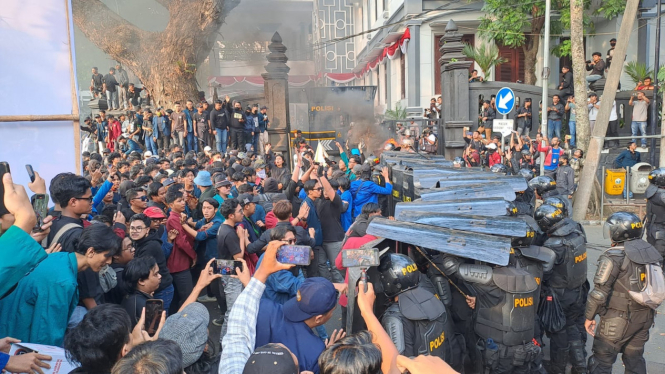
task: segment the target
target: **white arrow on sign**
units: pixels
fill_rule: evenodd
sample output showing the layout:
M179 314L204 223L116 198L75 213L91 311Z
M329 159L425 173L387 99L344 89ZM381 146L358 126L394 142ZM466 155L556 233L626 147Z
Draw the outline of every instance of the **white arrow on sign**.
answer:
M505 96L499 97L499 100L498 107L502 109L508 109L507 104L509 102L512 100L513 100L513 96L512 92L509 91Z
M332 140L319 140L320 143L326 151L331 151L332 149L332 145L331 147Z

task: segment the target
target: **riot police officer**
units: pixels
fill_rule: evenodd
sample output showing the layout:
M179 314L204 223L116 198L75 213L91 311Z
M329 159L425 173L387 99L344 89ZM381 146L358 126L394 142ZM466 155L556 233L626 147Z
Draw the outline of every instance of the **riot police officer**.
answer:
M541 350L534 340L534 322L536 318L537 301L539 286L534 276L524 269L513 266L501 267L492 267L487 265L462 263L460 258L446 255L443 261L443 271L465 284L474 296L467 299L467 303L474 311L474 329L478 342L478 347L482 350L481 357L485 373L517 373L544 372L539 361Z
M556 183L551 177L547 176L539 176L530 180L528 184L536 193L536 198L542 200L552 196L560 196L566 204L567 208L567 212L572 213L572 204L570 200L565 195L561 195L556 188Z
M390 299L390 303L381 319L382 324L401 355L407 356L430 355L439 357L452 366L456 371L461 371L463 363L464 343L455 336L452 321L443 304L433 293L420 286L421 274L414 261L407 256L400 254L390 253L382 257L378 267L379 277L386 296Z
M618 353L622 353L626 373L646 374L646 364L643 356L645 343L649 338L649 329L654 323L654 310L665 295L664 283L661 267L662 257L652 245L642 240L642 222L634 213L618 212L611 215L607 220L604 227L604 237L611 239L611 247L599 257L597 270L594 277L594 289L589 293L585 314L585 328L594 338L592 356L588 360L589 374L611 373ZM597 314L601 316L599 332L594 335L596 325L595 318ZM651 287L649 296L645 298L643 292L647 287Z
M534 192L532 188L527 185L527 188L523 191L517 192L516 197L514 202L518 210L518 215L524 215L532 217L535 209L536 201L536 197ZM524 177L528 185L530 180L534 178L534 175L532 171L528 169L520 169L517 175Z
M493 173L497 173L501 175L507 175L508 171L508 169L505 165L501 163L496 163L498 164L495 164L490 167L490 171Z
M579 225L570 219L566 219L562 210L550 205L541 205L535 212L534 217L542 231L546 233L548 237L543 245L556 253L555 265L551 273L545 275L543 285L557 294L566 319L565 327L559 331L549 331L550 343L551 368L549 372L553 374L563 374L569 359L573 366L573 372L586 373L586 355L581 324L588 290L586 240L584 232L579 229Z
M665 256L665 168L661 167L652 171L648 176L650 183L645 193L647 200L647 214L646 219L647 241L657 249L661 256Z

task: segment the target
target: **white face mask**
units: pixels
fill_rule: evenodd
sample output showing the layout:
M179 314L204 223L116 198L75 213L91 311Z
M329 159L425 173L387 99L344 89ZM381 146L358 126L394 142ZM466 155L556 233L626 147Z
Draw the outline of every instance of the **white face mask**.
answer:
M260 170L257 172L257 176L262 179L265 179L266 178L266 174L265 170Z

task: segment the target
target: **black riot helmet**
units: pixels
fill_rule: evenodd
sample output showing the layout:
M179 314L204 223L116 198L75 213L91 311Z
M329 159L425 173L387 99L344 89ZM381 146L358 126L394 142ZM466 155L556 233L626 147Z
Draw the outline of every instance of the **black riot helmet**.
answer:
M655 169L650 172L648 178L651 184L661 188L665 188L665 167L660 167L662 168Z
M392 143L388 143L384 146L384 150L387 151L393 151L395 149L395 145Z
M400 254L390 253L383 256L378 267L381 282L384 289L384 293L390 298L408 290L416 288L418 286L420 275L417 266L413 260L407 256Z
M504 200L506 211L506 216L508 216L512 217L517 216L518 212L518 210L516 206L513 202L507 201Z
M568 216L568 207L564 197L560 196L552 196L545 198L543 201L543 205L550 205L562 210L564 216Z
M525 236L521 237L513 237L511 240L511 247L526 247L530 246L534 242L536 234L538 230L538 226L536 222L532 217L528 216L523 216L522 219L526 222L528 227Z
M504 176L507 172L508 171L506 166L504 164L498 163L499 164L494 164L494 165L490 167L490 171L494 173L504 174Z
M551 177L542 175L544 176L539 176L532 179L528 182L528 186L542 196L546 192L551 191L556 189L556 183Z
M534 172L528 169L520 169L517 174L523 177L524 177L527 183L534 178Z
M565 217L562 210L553 206L544 204L537 208L534 214L534 217L538 225L543 231L547 232L558 223L562 221Z
M421 271L427 268L430 263L429 259L433 258L434 251L426 248L421 248L422 252L410 244L408 247L408 255L415 263Z
M619 243L633 239L638 239L642 238L643 226L642 222L637 215L627 212L616 212L611 215L604 224L603 235L605 239L611 238L612 242Z

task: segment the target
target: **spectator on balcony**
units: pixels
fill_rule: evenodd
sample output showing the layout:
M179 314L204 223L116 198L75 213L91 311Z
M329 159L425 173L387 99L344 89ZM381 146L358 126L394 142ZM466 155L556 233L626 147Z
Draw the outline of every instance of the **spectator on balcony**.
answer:
M611 38L613 39L610 39L610 44L611 48L607 51L606 62L606 68L609 69L612 62L613 57L615 50L616 43L616 39L615 38Z
M568 97L574 94L573 75L568 65L562 67L562 74L561 81L559 87L561 97L564 102L566 101Z
M649 100L643 92L639 92L632 95L629 101L629 105L633 107L631 127L632 136L636 136L640 131L642 136L647 135L647 123ZM646 138L641 138L641 147L646 149L647 145ZM635 137L631 141L636 142ZM638 100L634 100L636 96Z
M478 75L478 71L474 69L471 73L471 75L469 78L469 83L478 82L482 82L484 81L483 77Z
M637 85L634 90L642 91L643 90L652 90L655 88L652 84L652 78L650 77L646 77L643 82L641 81L638 82Z
M605 66L606 68L605 62L601 58L601 52L593 52L592 57L593 61L586 61L586 70L591 71L590 75L586 77L587 82L591 83L603 78L604 74Z

